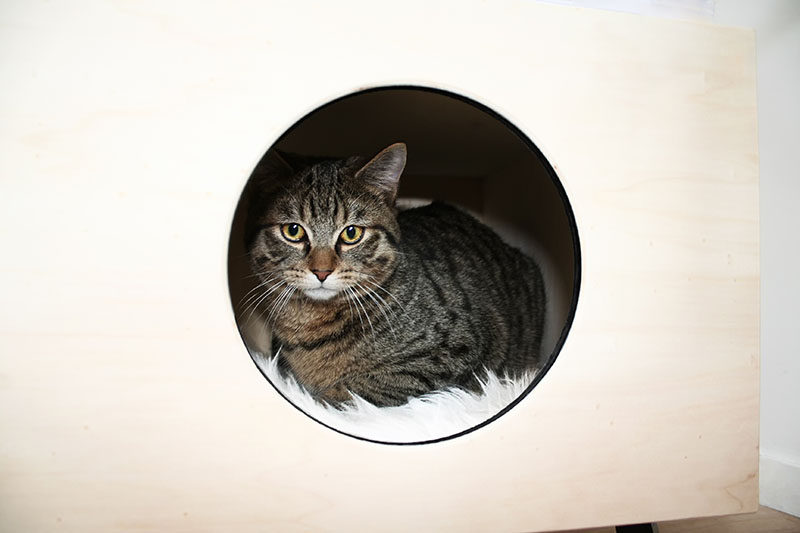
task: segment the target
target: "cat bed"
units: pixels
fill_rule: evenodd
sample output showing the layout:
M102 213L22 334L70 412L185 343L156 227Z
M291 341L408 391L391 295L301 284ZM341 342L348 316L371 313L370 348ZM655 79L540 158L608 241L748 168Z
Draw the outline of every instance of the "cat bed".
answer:
M453 436L469 430L486 422L501 412L524 393L536 375L533 371L519 378L500 377L489 371L481 381L481 392L470 392L455 387L411 399L403 406L379 407L357 396L351 401L338 408L316 400L292 377L281 373L278 368L278 356L269 356L257 351L250 351L251 355L256 364L277 390L295 406L314 419L331 428L358 438L389 443L405 443L428 442Z

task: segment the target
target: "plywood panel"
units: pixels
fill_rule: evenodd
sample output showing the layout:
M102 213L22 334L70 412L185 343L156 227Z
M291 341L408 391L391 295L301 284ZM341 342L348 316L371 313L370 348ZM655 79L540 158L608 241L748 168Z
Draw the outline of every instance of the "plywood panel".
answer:
M748 31L519 2L404 3L402 7L365 3L86 3L74 5L32 1L5 6L0 29L2 96L0 100L0 234L2 238L0 337L0 526L7 531L203 530L549 530L741 512L756 508L758 328L757 155L753 35ZM241 346L228 299L225 265L229 224L244 182L263 152L297 117L333 98L364 87L395 83L421 84L463 93L499 111L529 135L556 166L574 208L581 237L583 287L572 332L552 371L522 403L492 425L458 439L428 446L398 447L362 442L334 433L297 412L265 384Z

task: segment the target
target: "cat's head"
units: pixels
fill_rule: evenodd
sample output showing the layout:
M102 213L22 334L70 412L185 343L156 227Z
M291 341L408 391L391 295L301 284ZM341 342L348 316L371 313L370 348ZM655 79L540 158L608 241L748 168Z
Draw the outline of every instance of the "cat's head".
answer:
M396 219L395 202L399 178L406 163L406 144L398 143L386 148L368 162L356 157L342 160L317 162L297 171L273 165L253 189L248 220L248 250L253 270L265 290L275 289L277 295L284 288L295 288L294 292L315 301L327 301L347 297L348 291L373 292L393 271L398 257L399 229Z

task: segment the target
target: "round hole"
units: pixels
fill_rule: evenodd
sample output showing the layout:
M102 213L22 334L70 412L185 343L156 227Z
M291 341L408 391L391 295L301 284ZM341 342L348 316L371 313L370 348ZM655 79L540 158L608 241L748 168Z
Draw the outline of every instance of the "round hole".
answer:
M376 88L353 93L323 105L300 119L269 147L245 187L235 213L229 246L229 284L234 313L246 347L257 367L278 392L302 412L331 429L360 439L393 444L422 444L452 438L487 425L525 398L552 366L566 338L576 309L580 279L580 253L577 229L569 201L551 163L523 132L490 108L463 96L433 88L405 86ZM333 370L324 365L347 351L347 341L331 351L330 359L315 357L313 371L301 367L295 351L289 364L281 355L286 346L302 345L305 355L317 348L319 337L293 329L294 344L277 337L279 316L298 308L297 299L315 299L314 290L296 283L318 283L325 288L325 278L345 269L343 257L360 245L362 230L357 220L345 222L336 239L327 234L329 257L322 253L311 262L311 251L323 248L299 218L320 216L295 209L267 220L258 211L278 193L263 194L266 189L285 191L299 181L295 173L316 162L366 156L352 167L368 169L372 180L380 179L381 165L399 153L396 143L405 143L407 157L397 190L371 188L371 193L395 195L400 213L418 212L433 201L445 202L490 228L503 241L536 261L547 299L536 370L515 379L488 379L480 367L465 370L455 363L443 366L480 376L482 384L448 388L442 393L412 395L409 402L372 405L362 400L341 402L340 391L332 393L350 369L342 359ZM326 320L348 325L319 338L329 342L335 332L356 339L376 335L375 322L385 339L374 344L392 346L391 335L397 340L396 328L411 327L429 340L438 338L451 349L443 357L457 357L448 330L438 323L427 329L421 315L411 322L397 317L407 310L391 290L363 281L363 290L333 289L333 296L320 288L319 300L329 298L340 303ZM454 315L473 313L470 324L476 325L475 345L520 332L519 339L527 338L532 325L516 317L478 317L467 301L445 295L412 309L418 315L437 302L448 302ZM252 258L257 239L272 239L271 246L281 238L287 258L279 269L296 269L293 281L266 275ZM284 253L272 248L256 259L274 272ZM486 294L496 290L490 285L508 283L484 266ZM364 386L365 397L395 375L384 367L374 385ZM484 262L493 245L477 238L471 245ZM448 375L427 376L414 373L416 387L425 382L448 381ZM481 261L473 261L461 250L457 268L480 268ZM391 242L391 234L380 235L399 252L409 239L400 233L400 244ZM348 256L348 265L376 258ZM461 270L427 274L459 277ZM424 256L416 251L411 259L424 263ZM503 290L507 291L523 281L513 280ZM368 228L363 246L371 245ZM400 338L408 340L408 330L402 330ZM457 279L449 286L459 292ZM413 363L411 356L397 365ZM368 161L380 153L384 159ZM344 209L346 195L339 198Z

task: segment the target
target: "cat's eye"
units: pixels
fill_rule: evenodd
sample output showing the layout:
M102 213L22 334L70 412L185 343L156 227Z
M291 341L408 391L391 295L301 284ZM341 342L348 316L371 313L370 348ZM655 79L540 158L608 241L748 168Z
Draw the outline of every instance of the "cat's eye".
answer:
M285 239L291 242L298 242L302 241L306 234L304 228L298 224L294 223L284 224L281 227L281 233Z
M357 243L363 238L364 228L359 226L352 226L352 225L345 228L340 235L340 240L345 244L351 245Z

